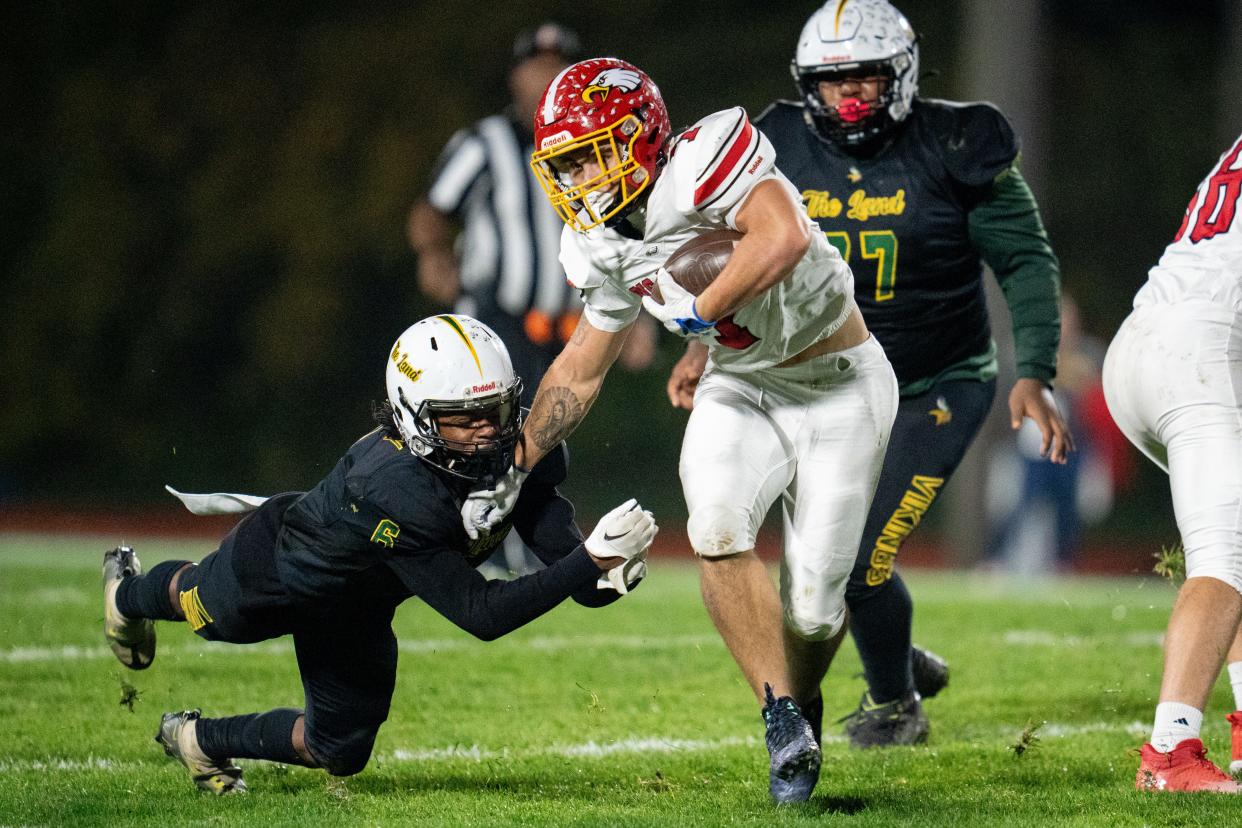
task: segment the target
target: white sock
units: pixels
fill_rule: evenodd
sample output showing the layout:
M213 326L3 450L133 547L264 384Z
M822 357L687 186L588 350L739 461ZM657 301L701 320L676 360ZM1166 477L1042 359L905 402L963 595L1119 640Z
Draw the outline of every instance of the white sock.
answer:
M1242 710L1242 661L1238 661L1227 664L1227 669L1231 684L1235 701L1235 710Z
M1175 702L1158 703L1150 744L1159 752L1168 753L1181 741L1199 737L1204 713L1188 705Z

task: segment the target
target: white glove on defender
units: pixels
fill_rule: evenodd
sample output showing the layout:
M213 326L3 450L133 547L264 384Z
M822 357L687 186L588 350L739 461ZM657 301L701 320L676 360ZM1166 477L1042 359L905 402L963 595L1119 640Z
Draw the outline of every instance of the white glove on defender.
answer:
M482 534L488 533L503 521L515 506L522 485L530 473L513 465L508 472L492 489L484 489L472 492L467 497L461 508L464 529L471 540L475 540Z
M639 558L633 559L602 574L597 583L597 590L609 589L614 590L623 595L627 594L636 583L647 575L646 560L646 552Z
M646 573L645 561L647 552L658 529L651 512L641 508L636 500L631 498L604 516L584 543L585 548L594 558L603 559L616 557L625 558L624 563L607 571L601 580L606 579L620 594L626 594L630 586Z

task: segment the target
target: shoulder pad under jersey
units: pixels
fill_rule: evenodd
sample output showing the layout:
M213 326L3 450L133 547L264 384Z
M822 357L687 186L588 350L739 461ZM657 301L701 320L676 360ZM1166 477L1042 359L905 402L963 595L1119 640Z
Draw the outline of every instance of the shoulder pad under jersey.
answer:
M991 103L983 102L964 103L929 99L920 101L922 113L930 128L947 170L954 179L969 186L981 186L990 182L1012 165L1019 152L1018 140L1006 116Z
M753 185L773 168L775 152L767 138L751 124L746 112L741 106L708 115L679 135L674 144L668 170L674 177L674 204L678 212L685 214L714 210L723 213L740 202Z
M577 232L567 225L563 228L559 253L560 262L570 286L577 290L587 290L600 286L608 275L596 265L591 255L590 237L603 233L603 227L594 228L586 233Z
M796 125L806 129L805 119L803 114L804 106L800 102L781 99L771 103L754 119L753 123L762 130L769 134L775 129L787 126L791 129Z

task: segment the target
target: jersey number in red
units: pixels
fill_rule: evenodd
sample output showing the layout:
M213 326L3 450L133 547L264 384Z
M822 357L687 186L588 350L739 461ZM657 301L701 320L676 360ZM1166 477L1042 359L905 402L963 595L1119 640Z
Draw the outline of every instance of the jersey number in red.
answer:
M717 333L716 342L722 346L737 350L744 350L759 340L746 328L735 323L731 314L718 320L715 326Z
M1202 188L1193 195L1180 228L1174 240L1180 241L1191 222L1192 215L1196 216L1190 235L1190 242L1195 243L1229 230L1235 218L1242 186L1242 167L1234 168L1242 151L1242 139L1226 155L1219 167L1205 183ZM1196 207L1201 195L1203 200L1196 214Z

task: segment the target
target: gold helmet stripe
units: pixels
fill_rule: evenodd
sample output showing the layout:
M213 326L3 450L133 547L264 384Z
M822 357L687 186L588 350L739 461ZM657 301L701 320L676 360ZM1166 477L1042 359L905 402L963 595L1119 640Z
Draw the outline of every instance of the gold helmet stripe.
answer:
M839 30L840 20L844 10L849 0L841 0L836 12L834 20L834 34L839 35Z
M453 317L446 315L436 317L446 324L460 337L472 356L480 373L480 377L484 377L478 354L469 337L460 325Z

